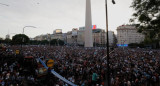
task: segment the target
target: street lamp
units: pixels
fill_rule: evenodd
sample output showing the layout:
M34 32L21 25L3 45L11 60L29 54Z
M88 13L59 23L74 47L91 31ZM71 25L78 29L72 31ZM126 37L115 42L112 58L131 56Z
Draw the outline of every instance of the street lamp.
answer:
M108 78L107 82L107 86L110 86L110 73L109 60L110 59L109 54L109 41L108 28L108 12L107 8L108 10L107 5L107 0L105 0L106 12L106 25L107 39L107 80ZM115 4L115 2L116 1L112 0L112 3Z
M23 32L22 32L24 35L24 29L27 27L37 28L34 26L24 26L23 28Z
M50 47L51 35L52 34L48 34L49 44Z
M25 26L24 25L22 34L24 34L24 29L27 27L37 28L34 26ZM21 40L22 38L21 45L21 54L22 52L22 43L23 43L25 39L22 37Z

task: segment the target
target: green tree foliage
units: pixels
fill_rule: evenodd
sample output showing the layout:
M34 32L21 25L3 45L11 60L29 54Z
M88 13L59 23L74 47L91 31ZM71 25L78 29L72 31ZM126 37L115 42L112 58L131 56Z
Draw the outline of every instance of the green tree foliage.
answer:
M145 47L143 43L131 43L127 45L131 48L138 48L136 47L144 48Z
M29 43L29 44L33 45L37 45L41 44L41 41L34 40L30 40Z
M7 38L6 39L0 38L0 43L10 44L11 43L11 39Z
M29 37L24 34L18 34L12 37L12 43L15 44L27 44L29 41Z
M56 45L54 46L58 45L56 46L60 45L64 45L64 41L58 39L54 39L50 41L51 46L52 45Z
M41 43L42 45L46 45L49 44L49 41L45 40L42 40Z
M133 0L131 7L134 8L135 12L133 15L133 18L129 21L134 22L136 20L138 20L139 23L137 24L138 32L142 33L146 33L144 34L148 36L145 37L150 38L147 40L152 40L159 39L160 37L159 33L160 35L160 0Z
M29 44L34 45L49 45L49 41L47 40L38 41L36 40L30 40ZM64 45L64 41L56 39L54 39L50 41L50 43L51 45L56 46L60 45L60 46Z
M11 39L7 38L4 40L4 43L9 44L11 43Z
M0 38L0 43L4 42L3 41L3 38Z

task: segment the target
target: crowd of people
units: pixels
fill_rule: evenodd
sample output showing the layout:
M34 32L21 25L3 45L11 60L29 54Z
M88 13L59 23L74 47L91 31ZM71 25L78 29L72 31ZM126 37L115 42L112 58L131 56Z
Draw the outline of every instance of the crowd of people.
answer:
M33 56L36 60L36 58L40 58L45 61L45 59L52 59L54 60L54 64L53 69L58 73L70 81L78 85L83 86L104 86L107 80L106 76L107 72L107 65L106 48L102 48L98 47L94 48L87 48L75 46L76 47L66 46L58 46L34 45L36 46L29 45L31 46L26 45L21 48L20 46L10 46L7 48L11 49L10 53L11 55L15 55L14 51L18 49L22 51L23 51L23 55L26 56ZM122 48L115 48L113 52L111 53L110 54L110 80L111 86L160 86L160 50L149 50L137 48L136 49ZM7 68L12 69L12 68L9 67L12 66L13 68L13 70L5 70L5 68L3 68L3 69L0 76L0 83L2 84L5 82L5 84L9 81L5 81L2 77L3 76L7 76L7 75L9 71L10 75L10 76L15 75L14 77L17 77L16 73L17 74L18 70L22 69L20 68L14 69L14 65L15 63L16 66L17 62L13 62L13 63L9 65L7 63ZM67 84L55 77L53 81L55 86L56 85L57 85L61 86ZM35 81L36 83L37 77L35 76L29 75L31 76L26 76L30 79ZM24 77L20 75L17 75L22 78L21 81ZM10 73L14 71L14 75ZM2 72L7 71L4 73Z
M37 86L39 85L36 82L35 84L35 78L32 73L27 75L25 71L24 67L21 63L20 65L20 60L18 59L23 57L21 56L16 55L14 51L10 49L5 48L7 49L0 50L0 86L26 86L27 82L25 81L31 82L27 84L33 84L29 86L35 86L37 84Z

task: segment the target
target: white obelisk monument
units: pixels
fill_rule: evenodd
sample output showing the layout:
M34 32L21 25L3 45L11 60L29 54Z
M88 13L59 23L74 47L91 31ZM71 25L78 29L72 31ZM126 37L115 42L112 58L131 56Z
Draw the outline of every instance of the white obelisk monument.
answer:
M85 47L93 47L92 33L92 23L91 10L91 1L90 0L86 0L86 9L85 22Z

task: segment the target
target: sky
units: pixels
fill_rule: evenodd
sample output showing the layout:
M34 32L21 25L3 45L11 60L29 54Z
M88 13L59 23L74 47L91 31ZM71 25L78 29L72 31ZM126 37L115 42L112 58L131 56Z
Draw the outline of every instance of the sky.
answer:
M38 35L50 33L51 35L55 29L62 29L62 32L65 33L72 30L72 28L77 28L85 26L85 8L86 0L0 0L0 37L5 38L6 35L9 34L12 36L16 34L22 33L23 29L23 27L28 26L33 26L37 28L27 27L24 30L24 34L25 34L32 38ZM133 12L134 12L132 7L131 9L130 6L132 2L132 0L115 0L116 4L114 6L111 1L112 0L107 0L108 4L108 17L109 29L110 31L114 31L116 35L116 28L121 25L124 24L129 24L129 20L132 16ZM105 0L91 0L92 18L92 23L93 25L97 25L97 29L98 28L106 29L105 5Z

